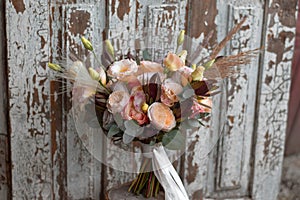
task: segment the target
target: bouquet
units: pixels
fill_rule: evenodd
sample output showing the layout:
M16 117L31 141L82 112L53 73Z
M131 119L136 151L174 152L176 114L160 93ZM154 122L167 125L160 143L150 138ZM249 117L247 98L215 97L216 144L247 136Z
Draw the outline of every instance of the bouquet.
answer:
M228 56L217 56L223 47L240 28L246 19L245 17L212 51L210 55L197 64L192 62L204 46L200 46L191 56L185 48L185 30L179 32L174 51L169 51L162 59L154 60L149 49L139 50L122 55L116 53L112 43L108 40L104 41L105 51L101 58L98 58L90 41L84 37L80 37L84 48L93 53L97 64L97 68L87 67L81 60L75 60L70 66L62 66L57 64L49 63L50 68L57 72L59 77L66 78L74 82L73 96L80 104L79 112L87 112L88 106L92 106L95 111L94 119L87 119L91 121L96 121L112 144L125 148L131 143L138 142L145 147L152 147L150 151L153 155L144 158L138 175L129 188L131 192L138 194L142 193L147 197L157 196L161 187L165 189L166 199L189 199L178 175L169 160L166 151L183 151L185 147L185 137L189 131L196 131L203 125L202 120L209 115L212 108L212 96L219 93L219 81L238 72L236 66L249 63L258 50L250 51Z

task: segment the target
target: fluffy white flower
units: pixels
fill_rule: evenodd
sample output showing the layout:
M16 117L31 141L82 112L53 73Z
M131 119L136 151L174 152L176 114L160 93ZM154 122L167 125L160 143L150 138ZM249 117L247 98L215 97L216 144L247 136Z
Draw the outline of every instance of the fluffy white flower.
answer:
M138 71L138 67L137 63L133 60L129 59L125 59L123 60L122 60L115 62L109 67L108 74L113 77L117 78L121 78L125 76L132 75L132 74L137 72Z

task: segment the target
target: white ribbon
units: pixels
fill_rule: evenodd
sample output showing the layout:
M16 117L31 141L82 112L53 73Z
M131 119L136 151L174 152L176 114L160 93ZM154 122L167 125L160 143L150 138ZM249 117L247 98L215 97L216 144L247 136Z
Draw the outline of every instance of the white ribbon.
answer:
M165 200L189 200L187 193L179 176L173 166L169 160L167 155L162 145L159 146L154 148L153 151L152 165L154 170L154 173L160 183L163 187L165 192Z

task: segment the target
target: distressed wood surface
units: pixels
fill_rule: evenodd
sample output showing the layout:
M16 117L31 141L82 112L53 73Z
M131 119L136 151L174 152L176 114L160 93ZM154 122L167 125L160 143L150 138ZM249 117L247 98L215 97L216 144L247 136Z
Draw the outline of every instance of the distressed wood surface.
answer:
M2 30L0 34L0 46L3 48L0 48L0 106L0 162L0 196L7 200L10 196L10 170L9 157L10 159L9 150L9 143L8 122L7 118L8 110L7 83L7 70L6 47L6 43L5 20L5 12L4 1L0 0L0 15L1 17L0 22L0 26Z
M213 119L212 125L214 128L214 135L218 137L218 130L224 129L217 148L214 152L213 160L211 162L208 179L209 183L215 182L207 185L207 195L213 197L220 197L218 198L248 196L249 192L250 170L252 137L254 128L255 114L255 104L256 94L255 92L258 80L258 67L259 54L249 65L241 67L240 74L229 79L224 82L224 88L222 93L219 97L219 106L214 107L219 111L214 111L221 117ZM234 23L240 21L243 16L247 16L247 20L241 29L232 39L224 50L223 55L236 54L241 51L246 51L251 49L260 48L261 42L261 36L263 12L261 3L255 0L253 1L221 1L217 2L217 7L220 13L217 17L217 23L225 26L218 26L218 38L224 38L226 34L232 28ZM218 108L222 108L220 111Z
M246 23L221 54L229 54L244 50L265 46L263 53L249 65L244 67L240 75L223 83L223 94L213 100L215 105L211 118L199 132L188 135L186 154L174 164L182 177L190 199L276 199L280 178L286 125L288 94L290 82L290 68L295 35L296 12L297 0L287 2L279 0L235 0L199 1L159 0L152 1L140 0L79 0L42 1L24 0L5 0L6 10L8 67L9 111L3 110L7 102L0 102L0 194L8 194L6 189L9 184L6 165L8 152L7 124L5 112L9 112L11 150L12 196L16 199L103 199L107 190L115 186L132 180L136 174L125 172L126 168L113 169L102 164L91 153L92 149L88 146L90 140L84 140L84 134L78 134L71 113L71 100L70 91L61 95L61 88L70 87L67 83L50 82L46 62L70 61L67 57L71 52L79 53L89 66L95 66L93 59L80 45L80 36L84 35L93 42L96 51L101 52L101 40L110 38L117 50L126 44L133 48L141 45L138 40L145 26L154 28L167 27L174 32L185 29L192 39L189 44L191 50L195 50L198 44L214 29L207 51L203 51L203 56L207 55L215 43L223 38L230 29L244 16L248 16ZM113 163L122 160L125 165L137 162L136 156L125 160L123 155L116 156L110 150L104 156L106 160ZM226 121L222 137L217 141L223 128L223 120ZM168 44L162 47L168 50L173 48ZM5 94L5 87L0 87L0 93ZM210 152L216 141L218 145ZM1 74L0 81L6 81ZM141 151L137 145L134 151ZM128 53L124 50L116 53ZM0 72L6 72L1 67Z
M264 39L266 46L261 63L260 74L261 74L259 87L258 90L256 124L255 126L254 149L253 176L252 195L253 199L275 199L278 193L281 174L284 149L288 105L290 84L291 65L295 40L297 12L297 0L287 1L272 0L266 1L265 8Z
M285 148L285 154L286 156L291 155L296 153L300 153L300 141L298 131L300 128L300 116L299 118L300 110L300 97L298 87L298 83L300 79L300 44L300 12L298 12L298 17L296 29L296 38L294 54L292 63L291 79L291 83L290 98L289 103L288 120L286 141Z
M49 82L47 76L46 63L49 59L48 55L49 41L49 16L48 1L10 1L6 0L6 14L8 50L9 117L10 123L11 157L12 167L11 171L12 175L12 196L16 199L48 199L52 198L52 176L51 153L50 121L49 114L50 105L49 96Z
M56 139L62 139L62 148L57 150L61 155L60 159L56 160L62 163L57 166L57 173L60 174L65 171L63 182L64 189L60 192L58 189L55 194L60 198L64 199L66 194L69 199L99 199L101 194L101 163L93 153L89 151L89 146L83 138L83 133L76 129L73 118L71 109L72 105L72 98L70 93L71 83L57 84L63 88L67 88L67 93L63 93L62 100L63 104L58 103L54 109L59 108L62 112L62 134L57 134ZM99 20L104 18L105 13L103 5L105 5L105 1L84 1L75 3L69 2L58 2L52 4L52 16L53 20L52 27L52 42L51 50L54 56L54 61L66 60L64 64L71 64L70 55L75 55L89 67L94 65L94 61L92 57L82 46L79 37L84 36L90 39L94 45L95 51L99 50L99 45L102 40L101 33L105 26L105 20ZM63 89L58 89L54 93L57 97Z

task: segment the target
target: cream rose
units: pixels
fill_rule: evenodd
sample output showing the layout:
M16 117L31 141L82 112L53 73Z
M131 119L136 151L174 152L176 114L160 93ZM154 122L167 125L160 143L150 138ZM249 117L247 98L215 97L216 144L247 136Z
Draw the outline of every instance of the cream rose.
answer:
M113 114L117 113L121 113L127 104L128 104L130 96L129 98L129 96L126 92L122 91L113 91L115 92L111 93L108 99L107 103L107 107L110 113L111 112Z

